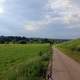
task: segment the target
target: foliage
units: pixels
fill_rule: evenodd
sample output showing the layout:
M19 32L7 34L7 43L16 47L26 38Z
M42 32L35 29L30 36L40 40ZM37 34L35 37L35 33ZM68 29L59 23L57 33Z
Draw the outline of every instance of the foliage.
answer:
M4 43L8 44L12 43L15 44L19 44L32 43L49 43L51 44L56 43L62 43L60 42L69 41L65 39L55 39L41 38L29 38L17 36L0 36L0 44L6 44Z

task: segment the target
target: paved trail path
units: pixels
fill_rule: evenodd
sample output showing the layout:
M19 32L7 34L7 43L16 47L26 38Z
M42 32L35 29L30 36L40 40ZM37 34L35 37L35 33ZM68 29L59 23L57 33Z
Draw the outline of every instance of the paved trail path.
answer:
M53 64L52 62L53 66L54 67L52 67L54 79L52 80L80 80L80 64L75 61L67 56L65 55L57 49L55 47L53 50L54 55L53 56Z

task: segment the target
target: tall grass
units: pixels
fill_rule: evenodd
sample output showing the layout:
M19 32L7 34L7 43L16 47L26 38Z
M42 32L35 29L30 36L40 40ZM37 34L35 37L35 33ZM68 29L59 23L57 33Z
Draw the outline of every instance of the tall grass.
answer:
M48 66L48 62L50 58L50 56L49 45L47 44L42 44L44 45L40 44L36 44L24 45L14 44L16 45L11 44L9 45L0 45L0 61L1 59L0 64L1 62L0 69L1 72L0 73L1 74L0 76L0 80L41 80L45 79L46 75L47 68Z

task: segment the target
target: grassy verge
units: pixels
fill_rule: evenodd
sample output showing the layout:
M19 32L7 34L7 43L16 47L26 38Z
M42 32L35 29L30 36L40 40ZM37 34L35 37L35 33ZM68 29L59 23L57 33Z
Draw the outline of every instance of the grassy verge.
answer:
M57 45L57 49L58 48L65 54L71 57L75 60L79 62L80 62L80 39L76 39L78 40L74 40L61 44Z
M46 75L46 71L48 66L48 62L50 57L49 45L47 44L31 44L27 45L29 44L25 45L13 44L7 45L8 44L4 45L0 45L0 80L41 80L45 79Z

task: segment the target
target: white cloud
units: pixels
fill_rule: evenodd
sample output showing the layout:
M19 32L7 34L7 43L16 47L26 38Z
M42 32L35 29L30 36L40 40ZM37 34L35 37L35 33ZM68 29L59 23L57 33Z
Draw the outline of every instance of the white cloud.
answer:
M1 6L0 8L0 14L3 14L4 12L3 8Z
M73 25L76 24L76 25L80 23L80 7L73 2L73 0L48 0L48 5L47 3L46 8L49 12L50 9L54 16L54 14L60 15L59 16L59 20L61 18L62 22L69 25ZM60 16L61 16L62 17L60 17ZM75 25L75 27L76 27L76 26Z
M54 24L55 23L60 23L68 25L67 26L67 28L74 28L78 26L79 28L80 22L80 7L73 2L73 0L48 0L48 1L47 5L46 3L43 9L43 14L44 12L43 17L43 19L38 21L29 21L29 22L25 24L25 29L29 31L35 31L41 28L43 28L52 23Z
M3 3L7 0L0 0L0 3Z
M45 20L42 20L38 21L28 21L28 22L24 24L24 29L28 31L35 31L42 28L43 27L44 28L49 22Z
M44 15L44 18L40 20L36 21L29 21L24 24L24 29L28 31L34 31L38 30L43 29L49 25L49 24L54 23L55 23L59 20L61 20L61 18L57 17L52 17L49 15Z
M37 24L34 22L30 22L32 21L25 23L24 28L25 30L30 31L34 31L38 29L37 25L38 23Z
M68 4L72 2L69 0L48 0L48 5L47 3L48 8L50 8L54 10L54 9L59 10L61 9L64 10L67 8L73 7L72 6Z
M0 15L4 13L4 6L5 0L0 0Z

